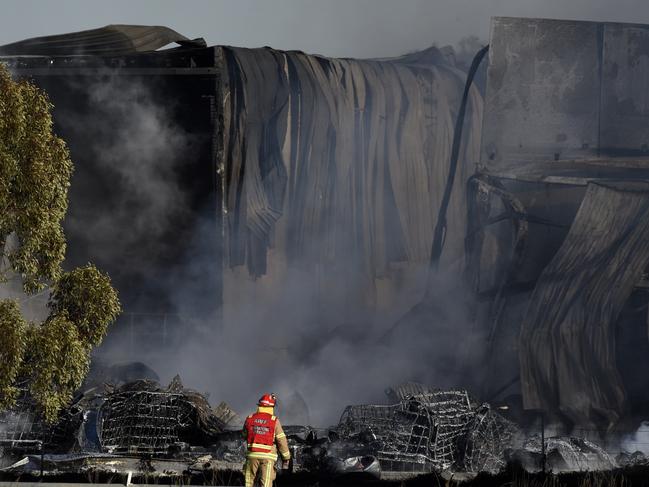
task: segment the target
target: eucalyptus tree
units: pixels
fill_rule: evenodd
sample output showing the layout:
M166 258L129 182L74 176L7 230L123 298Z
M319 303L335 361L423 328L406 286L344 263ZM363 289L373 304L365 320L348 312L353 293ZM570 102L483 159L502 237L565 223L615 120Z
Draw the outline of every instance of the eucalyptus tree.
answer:
M73 166L66 143L53 132L52 105L45 93L29 81L13 79L7 68L0 64L0 285L18 279L24 293L28 295L49 291L48 316L41 322L31 322L24 317L18 301L13 299L0 300L0 408L11 408L19 398L31 400L46 419L52 421L72 397L73 392L80 386L88 371L92 349L100 344L110 324L115 321L120 311L119 299L107 275L91 264L66 272L62 266L67 246L62 224L68 207L68 193Z

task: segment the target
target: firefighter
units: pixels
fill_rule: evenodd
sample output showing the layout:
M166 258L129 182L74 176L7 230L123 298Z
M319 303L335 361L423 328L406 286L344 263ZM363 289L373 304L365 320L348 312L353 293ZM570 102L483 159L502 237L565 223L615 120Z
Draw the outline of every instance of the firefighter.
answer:
M275 394L265 394L259 399L257 412L246 418L243 430L243 434L247 442L247 457L244 466L245 487L252 487L258 477L261 481L262 487L271 487L276 475L275 466L278 456L278 450L282 458L282 469L288 468L290 455L287 439L279 420L274 414L274 409L276 402Z

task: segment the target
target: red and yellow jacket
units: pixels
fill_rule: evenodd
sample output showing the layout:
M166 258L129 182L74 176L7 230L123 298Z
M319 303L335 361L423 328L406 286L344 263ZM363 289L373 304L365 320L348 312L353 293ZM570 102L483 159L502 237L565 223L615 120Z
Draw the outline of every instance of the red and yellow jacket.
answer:
M273 413L273 408L259 406L257 412L247 417L242 432L247 442L247 458L265 459L275 461L278 459L278 451L284 461L290 460L290 453L286 436L279 420Z

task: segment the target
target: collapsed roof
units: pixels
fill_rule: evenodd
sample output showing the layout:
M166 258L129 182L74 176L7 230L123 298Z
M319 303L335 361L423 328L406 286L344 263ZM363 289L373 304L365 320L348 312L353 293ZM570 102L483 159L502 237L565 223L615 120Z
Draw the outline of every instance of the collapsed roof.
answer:
M447 176L455 118L466 75L447 62L434 47L420 54L385 60L334 59L269 49L224 48L230 83L230 95L225 102L225 164L228 172L229 246L229 265L246 264L253 276L266 274L268 249L274 247L290 261L309 260L355 272L354 264L369 278L389 277L389 265L395 262L429 262L433 228ZM466 134L460 158L461 162L449 211L446 262L460 261L466 214L463 188L478 154L482 99L476 88L471 89ZM354 282L347 276L338 282Z
M183 75L212 76L216 93L210 95L216 101L214 119L215 191L226 227L220 233L226 253L224 267L244 267L254 277L264 276L285 263L323 272L311 272L319 290L338 288L331 307L354 308L350 303L363 303L361 313L352 308L339 316L358 316L378 301L376 279L415 279L414 296L423 290L419 272L429 260L433 229L447 174L455 118L466 76L450 58L434 47L398 58L367 60L336 59L264 48L248 49L221 46L203 49L176 49L143 53L170 40L187 41L166 30L149 33L139 25L117 31L111 26L94 31L24 41L0 48L17 75L40 77L39 81L68 75L101 76L107 67L114 75ZM457 177L449 211L444 264L453 262L458 272L462 264L462 244L466 219L463 185L478 158L482 97L475 87L471 89ZM67 51L94 56L47 57ZM401 302L397 291L389 290L391 303ZM235 275L225 286L241 287ZM61 97L70 96L68 86L60 89ZM80 91L85 80L71 88ZM172 93L163 94L167 104ZM25 56L38 51L40 57ZM70 206L74 212L74 193Z
M181 45L192 45L196 47L205 47L205 41L201 39L191 40L171 29L163 26L117 25L109 25L105 27L78 32L32 38L0 46L0 55L6 56L27 55L56 56L85 55L121 55L141 52L154 51L167 45L174 43Z

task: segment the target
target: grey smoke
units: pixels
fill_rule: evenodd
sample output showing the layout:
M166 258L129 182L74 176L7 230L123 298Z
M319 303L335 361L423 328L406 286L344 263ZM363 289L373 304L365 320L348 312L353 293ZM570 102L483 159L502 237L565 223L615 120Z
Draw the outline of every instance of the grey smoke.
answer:
M621 442L621 449L629 453L633 453L639 451L649 456L649 421L643 421L638 428L633 434L624 437Z
M416 281L402 291L400 307L373 315L366 314L346 315L335 297L325 304L309 263L295 263L278 282L267 275L254 281L243 267L226 270L226 278L238 283L236 288L226 288L227 315L224 323L218 315L183 322L182 339L171 348L131 349L128 332L116 335L121 339L109 341L100 352L103 359L113 363L131 360L144 361L166 382L179 373L187 386L209 393L214 404L224 400L241 413L248 412L261 392L275 391L281 403L297 393L305 399L313 424L324 425L335 423L346 404L385 401L384 389L408 379L445 387L468 384L468 377L458 376L458 363L468 358L472 364L481 358L472 353L459 356L472 341L471 322L458 276L441 276L437 286L439 306L445 313L405 326L387 345L379 340L401 315L420 300L427 269L426 263L414 264ZM125 201L117 201L111 211L95 219L86 215L68 223L75 233L87 233L94 258L115 262L145 234L152 243L151 253L164 250L155 246L181 246L187 249L185 260L155 275L162 294L171 295L171 312L184 317L195 316L215 298L201 289L203 272L214 264L214 221L207 210L185 237L161 243L158 238L175 219L187 212L188 194L184 194L168 164L184 154L190 135L170 122L169 110L154 103L152 95L141 85L114 80L89 87L92 104L101 108L101 115L63 120L85 133L97 165L118 175ZM140 261L142 274L159 271ZM140 330L144 324L135 316L134 326ZM288 416L283 419L289 423L301 418ZM354 262L340 262L341 266L354 266ZM467 343L457 340L458 335L464 335Z
M97 193L98 181L72 180L78 186L87 183L92 190L85 195L86 204L72 209L66 226L86 243L92 261L118 263L134 247L146 241L148 254L128 268L159 288L160 296L170 296L172 301L159 307L182 318L181 339L171 346L145 350L131 345L129 329L118 330L100 351L101 358L112 363L133 360L148 363L166 382L179 373L187 386L209 393L213 405L224 400L241 413L248 413L261 393L275 391L284 402L297 393L305 399L312 421L316 426L335 423L346 404L385 401L384 389L409 379L440 387L469 386L469 377L462 375L461 363L476 363L481 359L466 344L476 342L464 296L470 295L460 287L459 276L440 275L436 307L444 311L406 325L386 343L379 341L397 319L422 298L422 284L427 276L427 262L412 264L404 275L414 276L410 282L399 283L398 306L371 314L341 305L343 296L330 296L324 302L319 280L310 261L290 264L279 280L267 275L254 281L243 267L225 270L226 278L237 286L226 287L227 317L206 313L215 297L201 287L205 271L215 264L214 218L207 207L188 232L166 238L170 225L189 216L188 195L179 184L173 167L190 157L191 135L173 122L173 105L162 104L147 87L134 81L110 77L89 85L75 86L75 93L87 93L91 110L56 119L63 129L90 145L91 165L100 168L120 189L108 187L102 194ZM175 247L186 249L183 260L163 269L154 264L154 256ZM125 327L131 318L137 331L153 324L159 330L160 320L147 323L140 316L126 316L118 326ZM94 213L93 200L109 197L109 212ZM126 311L153 311L150 303L130 303ZM339 258L340 268L359 267L349 259ZM368 280L360 279L356 295L363 295ZM474 40L458 53L466 58ZM285 423L297 421L299 417L282 417Z
M379 341L386 329L375 322L340 323L337 319L337 309L331 309L324 313L318 312L317 303L302 279L294 274L279 295L279 304L269 313L269 304L255 301L254 297L232 312L225 328L216 332L208 327L199 327L191 338L171 356L150 357L151 365L166 379L179 372L191 387L210 392L215 401L225 400L242 413L249 411L260 393L273 390L283 400L299 392L308 406L312 423L322 426L335 423L345 405L370 402L385 402L384 389L407 380L421 381L440 387L450 387L469 383L469 377L461 377L458 361L468 357L459 356L463 343L456 337L463 335L469 341L472 331L461 293L447 285L453 278L445 276L446 286L440 288L439 304L446 314L433 321L424 321L405 326L387 344ZM473 363L481 358L475 355L468 358ZM295 419L288 416L285 421L290 423ZM282 305L286 306L283 312L277 311Z
M91 248L97 250L101 256L113 262L118 261L141 239L142 235L147 235L151 256L176 243L162 239L170 221L183 217L188 210L185 195L180 189L174 169L174 165L169 163L182 157L188 135L172 122L173 118L168 115L169 109L153 102L148 91L140 84L117 79L97 82L83 88L89 95L89 105L102 111L87 112L83 118L59 119L59 123L67 130L73 130L90 143L94 163L112 176L110 181L118 183L121 197L112 199L110 213L102 216L85 213L82 208L76 208L84 217L80 219L69 218L66 224L74 233L85 234ZM145 260L142 264L142 272L150 271ZM87 183L73 179L73 183L82 184Z

